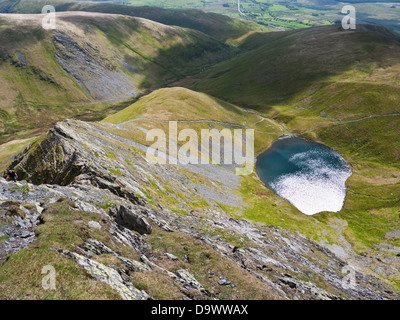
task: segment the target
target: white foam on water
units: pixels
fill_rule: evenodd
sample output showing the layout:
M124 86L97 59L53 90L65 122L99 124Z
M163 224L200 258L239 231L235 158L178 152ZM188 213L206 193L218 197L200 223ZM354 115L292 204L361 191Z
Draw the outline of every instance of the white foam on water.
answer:
M346 194L346 188L345 183L352 173L350 168L343 158L332 150L311 150L293 155L289 160L301 168L301 170L294 174L287 174L282 176L271 183L271 186L278 195L286 199L302 212L307 215L313 215L322 211L338 212L342 209ZM324 159L328 155L335 157L340 166L334 167Z

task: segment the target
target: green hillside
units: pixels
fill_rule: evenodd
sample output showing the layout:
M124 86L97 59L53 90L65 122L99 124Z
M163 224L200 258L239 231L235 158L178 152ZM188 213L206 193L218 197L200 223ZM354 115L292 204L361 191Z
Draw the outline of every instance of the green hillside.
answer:
M122 133L132 140L138 141L145 145L151 145L146 140L146 133L137 129L140 128L150 130L155 128L164 130L168 134L168 121L180 121L179 126L179 130L188 128L196 130L200 138L200 130L207 128L210 124L214 128L221 130L225 128L230 128L229 124L236 125L236 128L250 128L255 130L255 151L257 154L263 151L270 146L274 139L278 138L282 133L282 127L274 121L269 119L265 119L260 115L221 100L204 93L197 92L179 87L174 87L157 90L148 95L143 97L132 105L108 117L102 121L103 123L120 124L126 122L120 129L126 128L133 129ZM189 121L187 124L183 121ZM206 120L210 120L207 124ZM117 130L121 134L121 130Z
M345 82L367 82L367 77L374 73L381 73L385 67L385 73L400 62L400 56L398 52L400 37L386 29L380 27L362 26L355 32L342 30L341 26L327 26L286 32L253 34L243 40L242 46L253 50L236 58L221 64L199 76L199 80L194 87L200 90L209 92L214 95L252 107L261 108L281 103L285 104L297 100L299 95L312 89L318 84L332 82L333 80ZM389 78L385 82L394 82Z
M328 145L343 155L352 167L353 173L347 184L349 189L344 208L339 214L320 214L315 219L328 225L333 217L345 220L349 226L344 237L359 252L378 244L388 230L398 227L398 209L400 201L399 185L400 135L400 95L398 77L400 65L399 38L395 33L380 27L364 26L356 32L341 31L337 25L288 32L254 35L244 40L243 45L254 49L240 56L220 64L193 79L188 87L214 96L250 110L255 110L266 118L273 119L290 132ZM285 204L279 204L279 198L272 200L275 196L266 190L262 192L263 185L255 176L245 178L242 184L242 194L250 204L244 215L257 221L281 226L314 234L317 227L313 220L295 213ZM258 43L266 44L257 48ZM264 212L269 212L268 218Z
M19 15L0 15L0 24L1 57L0 66L0 84L7 90L2 91L0 105L1 129L1 142L9 141L15 138L23 138L47 129L55 122L68 117L81 116L87 119L104 117L104 108L117 107L119 103L128 100L190 74L198 73L202 69L230 56L233 51L230 47L197 31L164 25L139 18L93 13L59 13L57 23L57 29L53 32L42 29L40 16L32 15L24 15L22 21Z
M78 11L97 12L117 14L140 17L168 25L172 25L197 30L223 41L235 39L251 31L266 31L272 29L258 24L254 22L245 20L232 18L227 16L214 13L191 9L180 10L166 9L156 7L142 6L135 7L116 4L109 2L82 2L70 0L56 0L51 2L44 0L7 0L0 4L0 10L16 13L40 13L44 5L51 4L55 6L57 12L62 11Z
M284 123L294 132L301 133L316 127L346 121L359 119L367 116L399 113L400 90L397 78L398 71L400 67L399 38L395 33L380 27L364 26L356 32L341 31L338 26L329 26L288 32L259 34L243 40L252 46L256 43L267 43L262 46L231 60L224 62L200 75L190 87L210 94L226 101L257 110ZM391 122L395 132L382 132L382 137L377 137L373 144L377 149L381 138L397 146L398 142L396 125L397 117L380 119ZM368 154L390 163L397 164L398 154L383 148L379 152ZM343 144L350 145L367 153L365 136L362 134L356 144L346 140ZM352 124L361 127L369 121Z
M164 23L194 28L207 33L212 31L215 36L225 38L228 30L231 34L238 34L228 26L232 24L245 29L254 29L256 24L265 28L276 31L289 30L340 23L344 16L341 11L344 5L352 4L356 9L358 24L368 24L384 26L393 30L400 31L400 24L398 18L400 11L400 5L392 1L367 1L307 0L298 1L276 0L240 0L242 14L238 12L238 0L194 0L190 1L174 0L111 0L106 2L90 1L80 1L77 5L75 0L54 0L50 2L42 0L4 0L0 5L0 12L38 13L45 4L54 4L58 10L84 10L116 13L140 16ZM214 14L222 14L223 17Z
M340 125L334 121L324 120L327 127L314 130L304 136L312 140L321 141L334 148L343 155L352 167L353 174L348 181L348 194L343 210L338 213L321 213L312 217L302 214L292 205L265 188L255 173L242 178L240 187L237 191L247 205L236 207L219 204L224 210L235 216L270 225L275 225L297 231L317 241L325 241L342 247L346 241L358 252L367 252L374 255L374 246L383 243L396 245L399 240L382 240L385 233L399 227L398 216L398 209L400 198L399 187L400 179L398 163L400 116L365 119L358 122ZM155 91L127 108L103 120L102 129L120 136L149 145L143 130L162 129L168 133L167 120L190 120L190 123L178 123L179 130L187 128L198 130L205 127L204 122L196 123L196 120L213 120L251 127L256 130L255 140L257 154L266 149L284 132L291 133L314 128L319 120L314 116L293 117L290 123L284 115L291 113L290 107L274 107L276 121L271 117L236 106L206 94L180 88L169 88ZM349 225L342 234L335 225L337 218ZM226 126L213 124L219 131ZM394 278L389 280L397 283L400 279ZM108 126L108 122L117 126ZM161 197L159 201L166 200Z
M338 151L351 165L353 174L347 182L348 192L343 210L339 213L323 213L312 217L303 215L294 207L265 188L255 174L242 178L240 193L248 206L243 208L221 206L227 211L234 215L270 225L276 225L298 231L318 241L325 239L339 246L349 243L357 253L376 254L375 246L384 243L388 245L398 245L397 239L383 240L385 233L399 227L398 210L400 199L399 187L400 133L400 119L398 77L399 65L398 36L385 28L366 26L356 32L343 32L334 26L282 33L256 34L242 40L242 45L248 52L218 65L188 81L188 87L207 94L186 91L180 88L163 89L143 98L128 108L104 120L116 124L142 117L161 120L198 119L224 119L226 115L235 123L241 123L236 119L239 114L242 121L263 126L255 128L268 134L255 135L259 153L269 147L273 140L284 133L295 133L312 140L322 142ZM139 126L149 129L155 126L159 128L163 124L140 120L124 129L132 129ZM336 218L346 222L347 227L338 233ZM223 109L233 105L237 113L233 114ZM137 133L135 139L144 140L143 133ZM221 106L216 109L212 107L216 101ZM398 284L399 278L388 278ZM260 48L256 47L263 42L269 42ZM247 108L249 115L241 113ZM184 80L177 84L185 84ZM258 119L266 119L260 123Z

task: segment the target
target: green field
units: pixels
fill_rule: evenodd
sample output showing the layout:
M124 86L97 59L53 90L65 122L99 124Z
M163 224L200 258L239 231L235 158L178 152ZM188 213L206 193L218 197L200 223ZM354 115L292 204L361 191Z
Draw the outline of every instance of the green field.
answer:
M238 13L238 0L193 0L189 1L177 0L114 0L103 2L64 0L52 0L51 4L56 6L57 11L74 10L85 10L125 14L129 14L129 9L123 7L117 8L114 4L136 7L136 14L155 20L161 19L163 23L169 24L168 21L181 24L177 21L188 17L175 11L167 20L163 13L157 12L154 7L169 9L198 9L208 12L218 13L231 17L240 18L244 22L254 22L277 31L282 30L290 30L302 28L340 23L344 16L341 12L344 5L351 4L356 8L357 18L357 23L364 24L382 25L396 31L400 31L400 23L398 18L400 14L400 4L388 1L366 1L360 2L356 1L316 0L291 1L283 0L240 0L242 14ZM44 5L50 1L38 0L3 0L0 6L0 12L39 13ZM214 21L214 33L220 34L218 21ZM198 17L191 17L193 26L197 25ZM146 6L145 13L139 7ZM187 20L186 26L192 24ZM210 24L207 28L213 28Z
M314 26L331 24L341 20L344 15L340 13L346 1L341 2L332 0L323 1L317 0L298 1L270 0L241 0L241 11L246 15L244 16L238 13L238 1L230 0L221 1L213 0L193 0L189 1L175 0L152 0L148 1L138 0L129 0L121 1L117 0L113 2L135 6L140 6L144 5L153 6L158 6L164 8L178 8L182 9L193 8L215 12L235 17L240 17L255 21L261 24L270 26L279 30L288 30ZM364 1L361 4L356 1L347 1L347 3L354 5L357 11L358 17L358 23L380 24L391 28L400 31L400 24L398 20L400 12L400 5L389 1Z

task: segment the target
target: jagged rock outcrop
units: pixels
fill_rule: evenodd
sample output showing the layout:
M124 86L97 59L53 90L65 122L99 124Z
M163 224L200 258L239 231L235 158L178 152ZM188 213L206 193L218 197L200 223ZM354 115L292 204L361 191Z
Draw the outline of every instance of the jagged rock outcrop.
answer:
M54 128L50 130L46 136L29 147L22 153L22 157L15 160L11 166L15 166L21 180L27 180L37 184L55 184L65 186L77 181L82 184L89 183L103 189L109 190L113 193L129 200L134 203L140 203L140 199L135 193L143 195L138 189L136 184L132 186L128 184L130 191L106 168L112 167L105 164L101 165L96 157L96 153L86 145L77 143L80 132L74 132L67 123L57 123Z
M90 259L84 257L78 254L71 252L63 252L64 255L69 256L76 260L78 264L82 266L89 272L92 277L99 281L104 282L108 284L119 293L123 300L148 300L151 298L145 291L141 291L135 288L134 285L123 278L118 271L111 267L102 264Z
M8 255L27 247L36 239L34 231L40 222L39 220L40 212L35 204L18 201L3 201L0 205L0 240L2 237L5 241L0 241L0 265Z

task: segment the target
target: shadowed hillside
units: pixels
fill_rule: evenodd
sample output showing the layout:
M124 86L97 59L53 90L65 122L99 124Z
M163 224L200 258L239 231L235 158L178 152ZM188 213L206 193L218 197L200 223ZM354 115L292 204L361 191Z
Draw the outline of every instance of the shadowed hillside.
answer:
M200 10L188 9L183 10L165 9L154 7L136 7L120 5L111 3L81 2L70 0L57 0L50 3L55 6L57 11L80 11L97 12L118 14L144 18L168 25L173 25L197 30L223 41L236 39L250 31L270 30L268 28L249 21L231 18L223 15L212 13L208 13ZM49 4L47 0L7 0L0 4L0 11L19 13L40 13L43 6Z
M57 13L57 30L47 31L41 27L42 16L34 15L0 15L0 40L2 44L0 50L0 82L4 89L0 104L1 129L2 133L1 143L17 136L21 136L33 129L47 128L57 120L72 116L83 115L88 118L102 116L105 105L114 104L134 98L140 94L163 86L186 75L197 73L203 68L232 55L232 48L197 31L164 25L140 18L96 13ZM91 112L100 112L97 116Z
M340 26L319 27L294 31L254 34L243 40L242 46L251 51L236 58L221 64L201 75L194 88L240 104L262 109L277 104L286 104L296 100L298 96L310 91L316 92L331 82L336 75L338 81L365 82L371 74L381 74L396 67L400 62L399 46L400 37L393 32L381 27L365 26L360 26L356 32L343 30ZM393 85L396 81L389 79L378 82Z
M365 25L358 27L357 31L343 31L340 26L321 27L295 31L274 33L254 34L243 40L243 46L252 50L238 57L222 63L193 79L187 86L195 90L202 91L240 106L255 109L284 124L294 133L303 133L313 139L319 131L324 137L324 142L345 148L348 152L359 154L375 161L398 165L400 148L398 137L400 133L398 128L400 97L399 75L400 65L400 52L399 35L385 28ZM373 115L392 115L394 116L360 121L356 120ZM346 121L354 121L348 125L355 129L351 135L345 128ZM393 149L386 148L382 141L394 145ZM375 127L375 131L369 131L371 125ZM332 131L332 136L326 134L327 130ZM380 122L386 124L381 127ZM325 128L337 124L331 128Z

